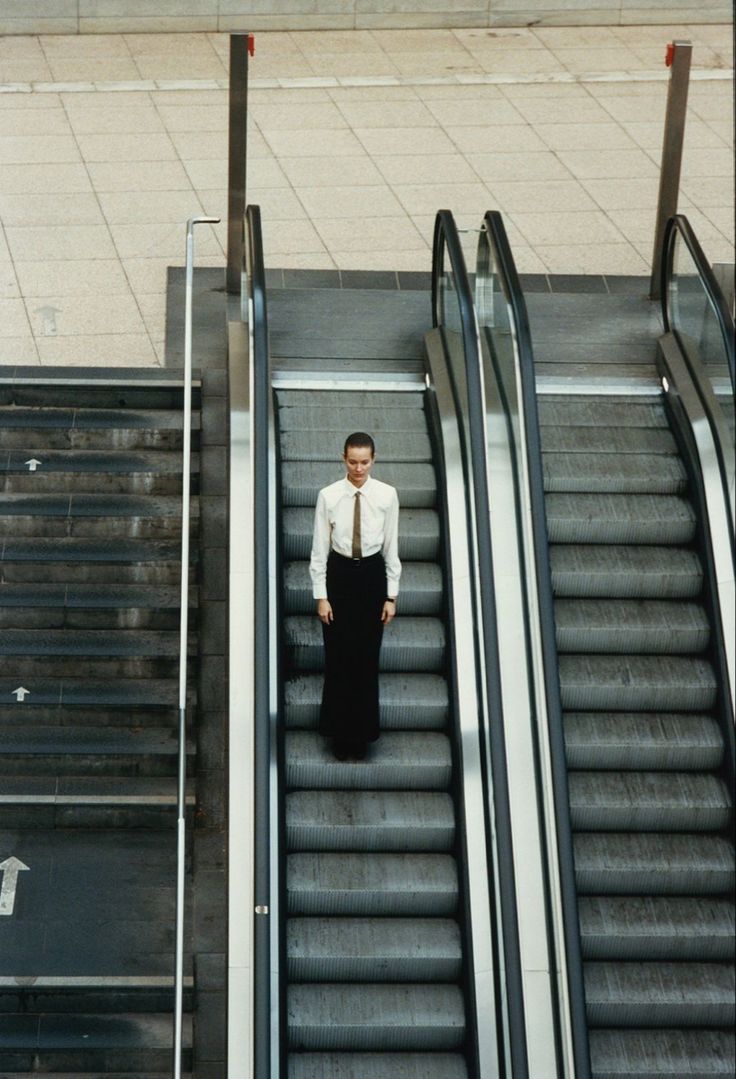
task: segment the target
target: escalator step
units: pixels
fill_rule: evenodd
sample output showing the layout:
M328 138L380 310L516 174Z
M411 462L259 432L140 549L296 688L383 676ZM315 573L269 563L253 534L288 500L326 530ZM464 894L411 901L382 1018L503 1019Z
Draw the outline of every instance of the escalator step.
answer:
M335 428L334 421L326 428L317 428L310 431L282 431L280 436L281 458L285 476L290 472L293 462L335 462L341 459L345 438L354 428ZM376 458L382 470L385 462L432 462L432 452L425 424L425 431L384 430L379 436L374 430L376 446ZM407 410L410 415L414 415L413 411Z
M426 434L426 418L420 403L418 407L383 406L383 394L376 400L376 396L362 408L355 406L337 405L333 408L321 404L291 405L288 392L285 397L279 390L279 428L282 433L324 431L335 432L339 437L340 453L346 437L355 430L364 430L376 436L377 450L383 456L384 432L414 432Z
M285 766L287 787L293 788L367 790L373 789L392 790L446 790L449 784L452 770L451 750L449 740L445 734L421 732L383 734L379 741L368 748L368 757L363 761L339 761L332 754L325 739L319 735L308 732L289 732L285 740Z
M647 399L624 397L620 398L566 397L542 396L538 402L540 427L568 427L641 428L669 428L667 417L660 397Z
M682 494L687 488L687 476L682 462L675 456L632 454L596 453L587 455L571 453L544 453L543 458L543 476L545 492L579 492L656 495L662 496Z
M462 955L459 927L455 921L447 919L389 918L333 918L328 919L318 918L292 918L287 921L288 974L291 981L372 982L446 982L460 980Z
M402 615L436 615L441 613L443 593L442 574L439 566L430 562L403 562L401 575L400 608ZM312 597L312 590L308 562L287 562L284 571L284 601L286 614L303 613L314 613L315 601Z
M716 899L671 897L580 897L579 909L583 954L586 959L609 959L643 961L659 959L716 962L733 960L734 903Z
M280 410L297 409L326 409L331 415L334 410L345 409L366 420L373 414L379 414L389 410L416 410L421 414L423 427L427 427L423 412L424 404L424 392L402 391L344 390L318 390L277 390L277 397Z
M554 594L560 597L582 597L679 599L699 596L702 586L702 568L695 552L679 548L655 547L554 545L550 547L550 561Z
M302 791L286 795L286 825L288 849L292 851L324 850L329 851L380 851L447 852L454 842L455 826L452 798L445 793L409 792L344 792L334 791L314 792Z
M565 710L616 710L629 711L648 710L709 711L716 703L717 683L713 669L706 660L677 656L639 656L561 655L559 662L562 705Z
M644 832L667 831L713 831L727 827L730 816L731 804L725 783L717 776L685 773L626 772L571 772L569 778L571 825L575 831L637 831Z
M732 1024L735 992L734 967L725 964L689 963L589 963L584 964L586 1006L589 1022L592 1026L675 1027L727 1027Z
M695 534L695 515L692 507L686 499L671 495L550 493L545 501L550 543L591 544L666 544L674 546L691 543Z
M402 505L399 523L399 555L402 560L411 561L432 561L437 559L439 551L439 518L435 510L406 508ZM310 556L314 522L314 508L296 508L284 508L283 515L283 554L286 561L308 560Z
M452 915L456 909L458 900L458 881L456 864L452 856L441 854L358 854L311 853L289 855L287 859L287 893L289 910L291 914L338 916L362 915L425 916Z
M582 713L569 712L563 716L568 767L575 769L622 770L629 771L652 769L662 771L689 771L716 769L723 758L723 737L717 721L713 717L705 715L670 713L616 713L612 712Z
M288 1079L380 1079L469 1079L464 1059L461 1055L442 1053L300 1053L290 1055L288 1063Z
M380 661L382 669L388 671L440 671L444 663L444 625L439 619L406 616L398 618L384 629ZM284 619L284 640L290 668L300 670L321 670L324 663L324 652L321 622L314 616L291 615Z
M587 463L589 455L600 453L607 454L674 455L678 452L675 440L670 430L665 427L640 427L600 425L566 426L539 425L542 450L545 454L565 453L583 456Z
M465 1022L462 992L457 985L347 985L343 984L303 985L289 986L287 1001L289 1046L308 1049L395 1050L451 1050L461 1047L465 1034Z
M439 675L427 673L421 674L400 674L384 673L379 676L379 709L381 730L435 730L444 728L448 715L448 690L446 681ZM286 728L315 729L318 723L323 684L322 674L307 674L286 681L284 709Z
M594 1079L715 1079L726 1076L732 1077L736 1068L735 1046L732 1031L667 1029L663 1030L591 1030L590 1035L590 1049Z
M727 839L714 835L621 833L577 833L573 838L576 877L579 893L585 895L613 894L626 895L718 895L732 891L735 882L734 849Z
M558 599L555 604L556 635L558 648L562 652L666 654L696 654L706 650L710 637L710 628L707 613L699 604L650 600L598 599Z
M431 464L417 463L380 463L375 469L375 478L397 488L401 507L432 508L436 501L436 482L434 470ZM339 464L317 462L313 463L292 462L282 470L282 497L284 507L314 506L320 489L344 477L344 471Z

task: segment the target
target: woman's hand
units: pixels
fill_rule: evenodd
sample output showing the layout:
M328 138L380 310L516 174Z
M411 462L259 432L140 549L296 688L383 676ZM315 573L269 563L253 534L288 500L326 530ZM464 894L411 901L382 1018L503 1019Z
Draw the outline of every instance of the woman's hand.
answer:
M396 603L388 600L384 602L381 616L381 620L384 625L388 625L393 619L396 613Z
M333 611L329 600L325 599L319 599L317 603L317 614L319 618L325 625L328 625L334 621Z

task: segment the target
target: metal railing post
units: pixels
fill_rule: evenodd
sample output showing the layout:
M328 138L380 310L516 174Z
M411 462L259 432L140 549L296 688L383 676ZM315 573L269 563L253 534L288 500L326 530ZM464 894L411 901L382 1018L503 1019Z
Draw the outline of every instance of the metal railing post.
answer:
M226 284L227 292L232 295L239 295L241 291L241 276L243 264L243 224L246 202L247 129L248 123L248 61L254 50L254 37L248 33L232 33L230 38L229 106L228 135L229 144L228 153L228 228Z
M650 299L655 300L661 298L661 282L662 244L667 221L677 213L681 169L692 50L692 43L685 41L673 41L667 48L666 62L671 69L666 109L655 232L650 283Z
M202 223L216 224L221 219L212 217L196 217L188 220L186 236L185 335L184 348L185 360L184 385L181 554L179 673L178 720L177 860L174 1035L174 1050L173 1071L174 1079L181 1079L182 1068L183 985L185 888L186 824L186 713L189 573L191 443L192 349L192 326L194 225Z

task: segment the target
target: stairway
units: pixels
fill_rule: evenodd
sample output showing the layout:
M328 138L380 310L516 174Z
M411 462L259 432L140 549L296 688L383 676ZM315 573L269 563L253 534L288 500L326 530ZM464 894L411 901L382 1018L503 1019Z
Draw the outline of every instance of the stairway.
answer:
M446 673L442 556L436 482L421 392L365 392L280 389L277 393L282 511L284 638L284 732L286 872L289 1079L466 1079L466 1015L464 999L459 807L454 803L452 727ZM399 550L403 565L397 619L385 630L381 663L381 736L364 761L336 761L316 729L322 685L322 637L307 571L317 490L343 475L340 459L344 437L353 430L372 431L378 448L374 476L398 487L401 508Z
M724 744L717 716L716 678L710 658L710 625L697 542L695 510L688 497L687 480L660 398L540 397L539 410L562 699L591 1053L595 1079L732 1075L734 1064L734 859L731 794L723 780Z
M0 918L0 1074L164 1076L170 1072L172 1045L176 840L176 801L182 421L182 387L170 377L132 381L96 375L84 384L59 378L0 379L0 830L0 860L17 858L27 869L19 870L10 916ZM192 498L191 653L196 652L196 565L197 497ZM186 1016L187 1053L191 1051L191 1016ZM188 969L187 1009L191 1009L191 973ZM193 670L190 706L196 703ZM187 750L193 763L194 739Z

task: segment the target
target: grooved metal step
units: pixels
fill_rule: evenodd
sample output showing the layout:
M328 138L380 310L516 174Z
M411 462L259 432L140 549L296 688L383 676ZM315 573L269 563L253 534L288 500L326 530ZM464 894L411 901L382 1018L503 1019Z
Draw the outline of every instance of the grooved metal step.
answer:
M590 599L558 599L555 604L558 649L562 652L669 654L696 654L706 650L710 637L709 621L703 606L693 603L676 603L656 600Z
M557 597L595 597L641 599L684 599L697 597L701 593L703 577L699 559L695 552L681 548L608 546L555 545L550 547L550 562L554 592Z
M598 1079L706 1079L733 1075L736 1062L733 1037L731 1031L671 1029L661 1030L591 1030L590 1045L593 1073Z
M469 1079L464 1059L459 1054L439 1053L342 1053L293 1053L288 1058L289 1079L344 1079L348 1076L352 1079Z
M437 674L383 673L379 677L379 714L381 730L440 730L446 725L448 714L448 687L444 678ZM285 726L290 729L297 728L314 729L318 724L323 682L320 674L304 674L288 679L285 686Z
M715 896L732 892L736 879L733 846L724 838L712 835L625 833L580 833L573 836L577 882L579 894L660 895L690 895Z
M590 1023L595 1026L704 1027L728 1027L733 1023L734 967L725 964L687 963L636 963L585 963L584 969L586 1008Z
M399 521L398 545L400 559L410 561L432 561L438 558L440 535L439 518L435 510L406 507L402 505ZM310 556L314 523L314 508L286 507L283 512L283 555L286 560L308 560Z
M386 393L367 395L362 407L341 405L330 406L310 404L299 405L290 403L291 391L278 391L279 409L279 428L282 433L325 431L342 437L339 442L340 452L348 434L356 430L365 430L372 433L381 432L377 447L379 454L384 455L383 432L396 432L426 435L426 424L421 401L416 402L417 395L411 394L391 395L395 401L397 397L415 398L402 404L383 404Z
M425 1050L458 1049L462 1044L465 1033L464 1009L461 991L456 985L356 985L336 984L294 985L289 986L287 1001L289 1046L308 1049Z
M627 771L652 769L662 771L704 771L718 768L723 758L723 736L716 720L707 715L668 713L570 712L563 715L567 759L569 768Z
M341 460L346 434L355 429L351 427L334 427L334 419L329 426L306 431L282 431L280 440L282 461L287 462L331 462L333 466ZM426 430L420 431L383 430L380 437L376 434L376 469L384 470L384 462L431 462L432 456L428 435ZM412 410L403 410L412 415ZM291 469L290 463L287 470Z
M562 703L565 710L676 710L706 712L712 709L716 702L717 684L712 667L705 659L677 656L639 656L561 655L559 660Z
M397 618L384 629L380 660L382 670L389 671L439 671L443 668L445 643L443 623L438 619L401 616ZM290 666L297 670L321 670L324 662L324 651L321 622L314 616L290 615L284 619L284 640Z
M455 832L454 808L450 796L444 793L363 791L353 792L329 791L298 791L286 795L286 828L288 848L292 851L376 851L445 852L451 849Z
M569 778L571 824L574 829L584 831L716 831L727 827L730 817L731 803L725 783L717 776L688 773L625 772L571 772Z
M456 911L459 891L457 870L454 858L446 854L324 853L290 854L287 859L287 895L289 912L293 914L339 916L402 916L449 916Z
M458 923L449 919L391 918L317 918L292 918L287 923L287 949L289 978L293 981L357 981L365 983L382 982L436 982L460 980L462 958Z
M425 732L397 733L385 731L377 743L369 747L367 759L363 761L340 761L335 758L321 735L295 731L287 733L285 741L285 765L287 785L291 788L323 789L444 790L449 784L452 768L450 741L445 734Z
M630 897L603 896L579 898L579 909L583 954L587 959L708 961L730 961L733 957L733 936L736 928L733 903L722 899L658 896Z
M677 456L605 453L601 452L587 455L572 453L543 453L543 473L545 492L582 492L657 495L661 496L683 494L687 485L687 477L684 467Z
M668 428L668 422L661 398L648 398L614 397L598 398L590 396L545 396L539 397L538 410L541 431L546 437L546 427L599 427L616 429L623 428Z
M598 454L617 455L676 455L677 448L674 436L666 426L659 427L643 426L578 425L557 426L540 423L541 450L546 454L573 454L582 456L587 463L590 455Z
M695 514L687 499L672 495L569 493L549 493L545 500L550 542L576 544L650 544L660 546L665 543L675 546L691 543L695 535Z

